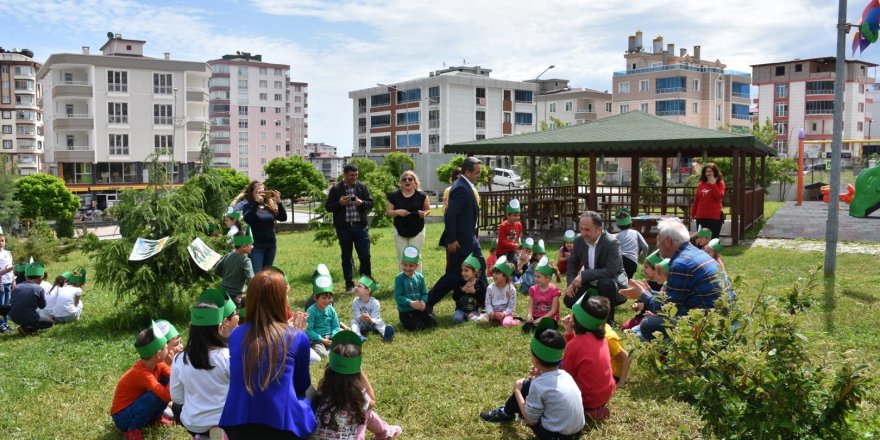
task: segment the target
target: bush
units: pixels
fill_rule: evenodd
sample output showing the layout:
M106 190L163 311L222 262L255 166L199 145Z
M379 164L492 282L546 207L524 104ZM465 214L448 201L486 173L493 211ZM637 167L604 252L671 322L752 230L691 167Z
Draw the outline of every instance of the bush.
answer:
M59 238L72 238L74 235L74 224L73 217L65 215L58 219L56 223L56 233Z
M851 438L854 434L848 420L857 409L870 384L865 365L854 365L851 359L817 358L807 351L807 338L798 330L797 313L804 308L808 291L813 285L815 271L808 282L800 281L781 299L761 294L748 311L735 307L728 307L726 299L719 301L718 310L727 310L726 314L693 310L668 330L669 341L656 340L646 345L640 355L662 384L670 386L675 395L694 406L704 422L703 435L708 438L733 438L744 439ZM674 306L668 305L663 312L674 317Z
M35 261L41 261L46 263L56 261L59 255L59 241L56 237L55 232L46 222L41 219L37 219L20 239L15 239L7 236L9 250L10 250L17 261L28 261L32 256Z

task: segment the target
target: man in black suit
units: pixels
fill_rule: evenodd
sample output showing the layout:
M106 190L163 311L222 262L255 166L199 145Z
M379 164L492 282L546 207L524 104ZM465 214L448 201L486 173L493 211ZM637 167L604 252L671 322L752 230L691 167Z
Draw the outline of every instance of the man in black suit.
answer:
M440 301L448 292L461 285L463 281L461 274L461 265L469 255L473 255L479 260L483 270L479 276L485 280L485 271L486 265L476 233L479 214L479 208L475 186L481 174L481 162L473 157L466 157L461 166L462 174L454 183L450 190L447 208L444 215L445 228L440 240L440 245L447 248L447 264L445 274L437 281L429 292L427 310L431 313L434 305Z
M626 298L619 294L618 290L627 287L628 282L622 262L620 243L603 229L602 218L597 212L587 211L579 218L580 239L575 240L574 248L567 262L567 277L568 287L564 301L565 305L571 308L584 292L589 288L595 288L601 296L607 297L612 305L608 320L613 323L615 307L626 302ZM583 270L577 270L583 265Z
M359 262L359 271L361 275L371 275L371 264L368 215L373 206L373 200L366 185L358 181L359 170L356 166L349 164L343 168L343 181L330 188L325 206L327 211L333 213L333 219L341 250L341 262L346 285L346 293L354 292L352 249L357 251Z

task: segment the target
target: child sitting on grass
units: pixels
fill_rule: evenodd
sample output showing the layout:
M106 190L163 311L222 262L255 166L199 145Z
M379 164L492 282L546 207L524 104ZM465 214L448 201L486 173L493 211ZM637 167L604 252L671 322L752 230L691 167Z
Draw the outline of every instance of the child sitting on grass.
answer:
M489 255L486 259L487 271L486 276L491 278L492 273L492 269L498 257L496 254L498 240L496 239L491 242L489 250Z
M546 256L539 261L535 270L535 276L536 284L529 289L529 294L526 319L522 326L523 332L530 332L541 318L548 317L558 322L559 318L559 306L561 291L555 284L551 283L551 278L555 271Z
M63 274L56 277L53 284L50 285L49 289L46 289L44 283L41 284L45 291L46 305L45 307L37 310L41 320L53 320L53 312L58 296L58 291L67 284L67 280Z
M565 440L578 438L585 424L584 409L581 396L581 391L572 376L559 366L566 353L566 339L556 330L557 322L546 317L538 323L530 345L532 366L528 379L520 379L515 383L514 391L505 404L491 411L481 413L480 418L488 422L513 422L517 414L530 427L538 439L552 439Z
M81 298L83 294L82 288L86 282L86 270L83 268L79 268L72 272L66 272L61 275L68 281L65 285L58 290L54 303L52 311L52 315L56 322L63 323L78 320L81 316L83 309L83 302Z
M557 259L557 265L558 273L565 275L567 272L567 262L573 250L576 237L576 233L572 230L566 230L563 236L564 243L559 249Z
M380 315L380 302L371 295L379 286L371 276L367 275L362 275L355 289L356 296L352 302L352 313L351 330L361 338L366 339L367 334L371 331L377 332L385 341L390 342L393 338L395 331L394 327L385 323Z
M605 323L605 339L608 346L611 363L612 373L617 387L622 387L626 382L631 361L628 351L624 349L619 336L609 324Z
M174 325L166 320L157 320L155 322L160 331L167 342L168 349L170 353L169 357L173 359L177 354L182 352L184 348L182 338ZM207 289L212 290L222 293L214 289Z
M116 427L125 433L126 440L143 438L141 430L149 424L172 425L173 421L162 414L171 400L169 386L171 371L169 364L171 360L166 340L157 325L153 322L150 327L138 333L134 345L140 358L121 378L115 390L110 413Z
M506 327L518 326L520 322L513 316L516 306L516 292L511 280L513 268L507 261L506 256L500 256L494 267L493 276L493 283L488 286L486 290L485 308L486 318L489 322L496 322Z
M223 257L217 264L214 269L215 274L221 277L220 287L230 296L238 307L241 307L241 296L246 290L250 281L254 276L252 264L249 255L253 249L254 240L249 227L244 226L238 235L233 236L232 239L235 249Z
M728 295L728 297L731 301L735 300L736 296L729 276L726 272L726 270L721 258L721 252L723 248L719 238L711 239L704 248L704 251L712 257L716 262L718 267L718 271L723 280L723 286L725 291Z
M706 228L698 228L698 229L695 235L695 242L697 247L704 250L706 246L712 238L712 233L710 229Z
M455 303L455 310L453 314L453 324L458 324L468 320L472 321L478 318L485 302L486 291L486 287L482 280L477 277L481 267L479 260L472 255L469 255L462 264L462 276L464 280L462 286L457 287L453 292L453 299Z
M645 258L642 266L644 277L652 291L660 291L665 280L665 275L662 282L658 282L658 274L656 266L664 260L659 253L658 249ZM633 311L637 313L634 317L627 320L620 328L624 330L628 330L638 326L645 315L646 311L644 307L644 303L640 301L635 301L631 306Z
M340 328L337 314L332 304L333 300L332 281L329 276L319 275L313 281L313 294L315 298L315 303L308 308L306 313L308 314L306 332L310 340L312 349L321 357L326 357L328 354L332 336L339 332Z
M508 264L513 264L514 268L514 282L517 283L521 282L525 272L532 257L532 252L534 245L534 239L530 237L522 239L521 243L520 250L516 255L516 259L514 261L508 260Z
M522 276L521 275L519 290L522 294L528 294L529 290L535 283L535 269L538 262L545 255L544 242L542 239L535 243L527 244L531 250L529 254L529 258L524 258L520 264ZM528 238L527 241L532 240L532 238Z
M40 286L45 270L42 262L35 261L26 265L24 269L25 282L17 283L12 292L8 314L8 318L18 325L18 331L23 335L28 335L40 330L52 327L54 323L51 319L45 320L41 318L37 310L46 307L45 290Z
M596 421L604 420L611 415L607 405L616 388L612 370L608 344L605 339L606 321L611 307L607 298L598 295L597 290L588 291L572 306L572 315L568 315L563 321L568 348L563 357L563 369L572 376L581 392L584 412L586 417Z
M401 426L389 425L373 410L377 401L371 385L361 368L362 356L362 340L358 335L350 331L341 331L333 337L329 355L329 361L323 377L319 383L313 403L318 426L312 438L316 440L357 439L365 439L366 431L370 431L377 440L392 439L402 432Z
M401 257L401 266L403 270L395 277L394 296L399 314L401 324L404 329L412 331L435 327L437 323L433 315L426 311L428 292L422 273L416 271L420 258L419 250L413 246L406 246L403 251Z

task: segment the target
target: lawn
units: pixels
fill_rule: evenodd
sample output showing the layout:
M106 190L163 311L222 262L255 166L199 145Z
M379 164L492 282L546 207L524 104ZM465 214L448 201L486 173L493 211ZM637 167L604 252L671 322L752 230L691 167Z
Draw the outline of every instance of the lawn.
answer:
M519 330L469 324L451 326L452 301L447 299L435 308L440 321L439 329L415 334L399 332L392 344L383 343L374 335L365 345L364 369L377 391L379 413L390 423L403 425L405 438L496 439L531 438L530 432L518 423L503 426L481 422L477 414L502 402L510 392L513 381L528 371L528 338ZM0 335L0 405L6 413L0 420L0 431L6 439L81 438L122 438L107 414L117 379L136 359L132 345L135 329L118 330L122 304L90 283L86 288L84 317L80 322L55 327L36 336L24 338L14 334ZM837 257L840 272L832 289L814 292L814 306L801 318L814 355L835 358L852 349L875 373L880 371L880 339L875 336L880 305L876 288L880 283L876 258L842 254ZM630 383L617 392L611 402L612 418L587 430L584 438L611 439L697 437L702 423L686 403L667 398L665 390L657 386L635 359ZM822 253L775 249L738 247L726 249L724 259L730 273L742 276L747 284L738 290L741 303L755 299L761 290L775 295L822 263ZM277 264L291 276L290 304L300 307L310 293L309 274L320 261L331 267L337 292L343 291L338 249L313 242L311 232L280 235ZM385 320L397 326L398 320L389 288L397 271L391 229L374 230L381 236L373 249L373 271L383 286L378 293ZM441 275L444 263L440 247L428 246L424 251L424 272L429 285ZM64 261L48 264L51 276L82 264L91 265L89 256L76 253ZM857 420L864 424L880 410L880 392L873 388ZM147 429L147 438L190 438L182 427ZM351 319L350 295L338 294L336 308L343 321ZM436 243L443 225L428 225L428 243ZM185 313L181 311L175 322L186 337ZM312 366L312 381L317 384L324 366ZM521 295L517 304L521 315L527 301Z

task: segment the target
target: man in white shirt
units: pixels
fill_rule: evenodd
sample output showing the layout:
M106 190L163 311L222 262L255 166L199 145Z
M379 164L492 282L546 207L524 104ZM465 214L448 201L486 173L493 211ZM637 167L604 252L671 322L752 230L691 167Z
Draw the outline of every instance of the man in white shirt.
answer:
M570 309L589 287L596 288L601 296L607 297L612 305L611 313L608 318L609 323L613 323L615 307L626 302L625 298L618 293L619 289L627 287L628 281L623 266L620 245L616 238L609 234L604 230L601 216L597 212L587 211L580 217L579 226L581 232L580 239L575 240L574 248L567 264L567 274L568 288L563 301Z

